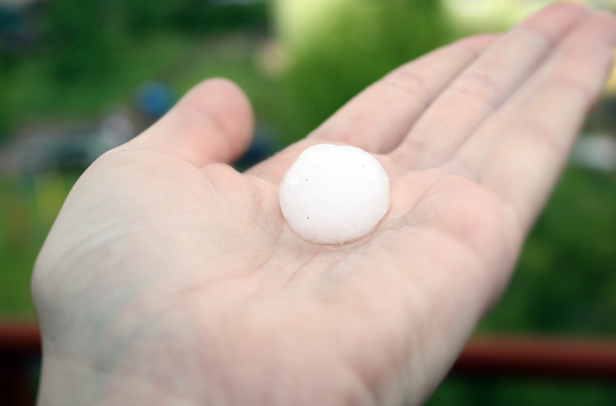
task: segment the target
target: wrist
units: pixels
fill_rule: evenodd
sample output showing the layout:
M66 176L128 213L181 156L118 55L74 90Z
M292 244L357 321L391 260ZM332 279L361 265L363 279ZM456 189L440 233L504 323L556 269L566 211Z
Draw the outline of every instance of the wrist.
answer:
M67 406L88 405L92 406L117 404L122 405L130 405L167 406L192 404L190 399L182 398L173 395L165 385L156 385L144 378L127 376L108 370L104 367L91 365L81 360L61 358L50 356L43 358L41 377L37 402L37 406Z

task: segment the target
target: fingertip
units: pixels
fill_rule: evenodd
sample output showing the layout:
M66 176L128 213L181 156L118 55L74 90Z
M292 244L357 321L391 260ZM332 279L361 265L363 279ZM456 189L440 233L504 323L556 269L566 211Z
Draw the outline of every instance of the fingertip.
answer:
M126 148L157 152L177 157L198 167L203 167L212 163L232 163L246 151L252 138L253 116L251 107L247 98L237 85L227 79L215 78L201 82L190 90L170 111L151 127L126 145Z
M244 92L233 82L224 78L212 78L201 82L191 89L176 106L178 110L188 109L203 113L217 127L228 142L228 152L226 161L231 162L239 158L247 149L251 141L253 133L254 119L250 102Z
M458 47L462 46L468 49L472 53L478 56L490 47L500 36L499 34L491 33L485 33L471 36L460 39L453 43L451 46Z

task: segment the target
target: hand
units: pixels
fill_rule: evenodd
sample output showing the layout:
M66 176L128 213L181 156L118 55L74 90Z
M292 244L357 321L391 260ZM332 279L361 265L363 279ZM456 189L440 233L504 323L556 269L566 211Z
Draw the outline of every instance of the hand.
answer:
M616 34L615 19L577 5L561 3L538 13L505 35L472 37L439 50L400 68L363 92L305 139L242 174L228 166L248 145L253 122L247 100L232 84L223 80L208 80L194 89L163 119L129 143L104 155L89 168L72 190L38 258L33 277L33 294L43 336L44 361L39 405L384 405L418 404L425 400L446 373L480 318L497 298L506 284L524 238L556 180L575 135L609 71ZM390 174L392 206L376 231L362 240L342 246L315 245L299 240L282 218L278 203L278 183L299 152L312 145L325 142L358 146L374 154Z

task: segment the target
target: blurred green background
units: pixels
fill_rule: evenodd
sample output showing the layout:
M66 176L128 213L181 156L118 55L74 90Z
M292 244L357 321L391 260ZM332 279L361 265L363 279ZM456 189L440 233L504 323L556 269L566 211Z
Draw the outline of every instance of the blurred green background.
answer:
M183 93L203 79L221 75L237 82L253 102L258 124L257 139L241 168L305 136L351 97L392 69L454 39L476 32L503 30L549 1L527 0L279 0L275 2L179 0L158 2L143 0L74 0L12 1L0 0L0 318L32 319L34 314L29 294L29 278L36 255L69 190L84 168L96 155L146 128ZM479 335L544 335L616 339L616 176L614 160L604 154L594 159L592 143L567 170L528 240L510 285L501 302L476 330ZM601 383L545 381L495 378L488 380L456 376L448 378L431 399L429 405L605 405L616 404L616 388ZM591 116L584 131L588 138L609 143L614 138L616 110L608 95Z

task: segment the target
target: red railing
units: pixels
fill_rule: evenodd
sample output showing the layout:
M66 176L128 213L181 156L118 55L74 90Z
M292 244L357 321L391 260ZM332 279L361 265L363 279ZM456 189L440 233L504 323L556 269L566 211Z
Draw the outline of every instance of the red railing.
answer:
M0 323L0 406L29 406L34 404L34 400L28 382L26 367L26 362L30 359L40 355L41 349L41 340L39 330L35 323L15 323Z
M517 375L529 378L543 377L556 378L574 378L616 381L616 342L600 341L551 339L543 338L504 338L477 338L470 341L452 368L453 374L485 374L493 376L508 376ZM34 404L25 369L26 360L40 355L41 339L37 325L29 323L2 323L0 327L0 406L30 406Z
M578 340L535 338L491 337L493 338L477 338L470 341L465 348L454 365L452 372L470 374L487 374L495 376L512 376L562 378L603 380L616 381L616 342L593 340Z

